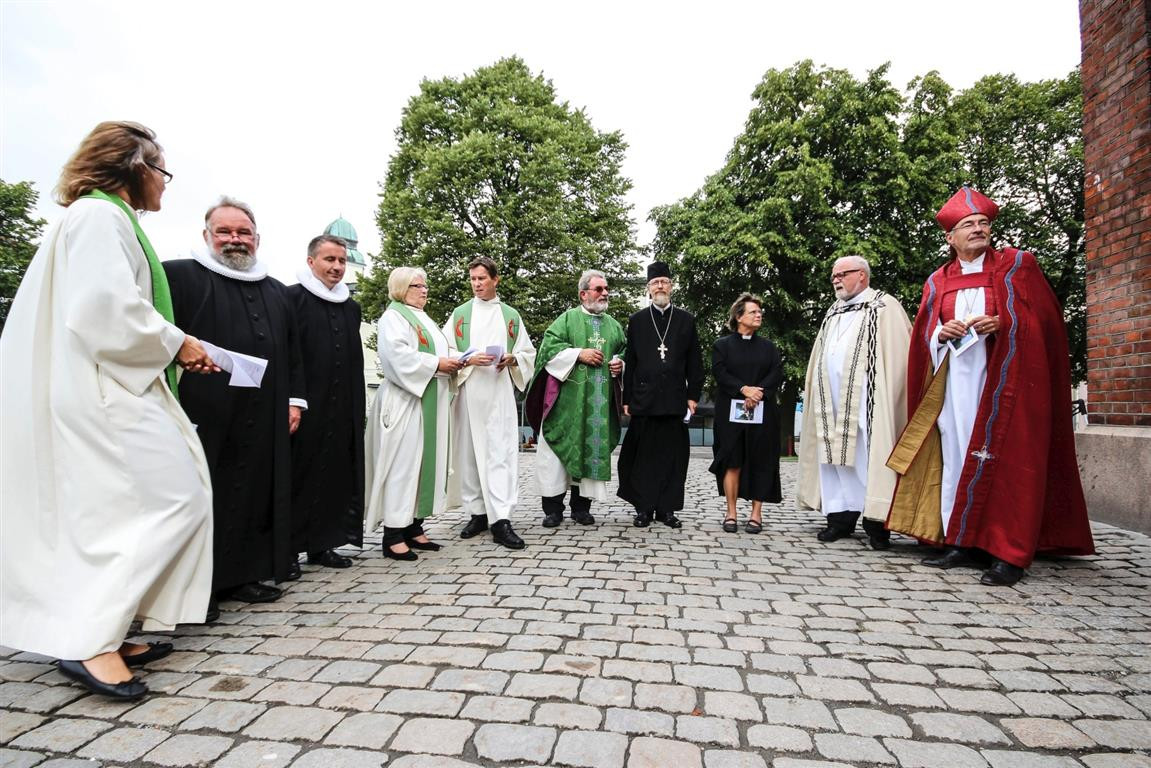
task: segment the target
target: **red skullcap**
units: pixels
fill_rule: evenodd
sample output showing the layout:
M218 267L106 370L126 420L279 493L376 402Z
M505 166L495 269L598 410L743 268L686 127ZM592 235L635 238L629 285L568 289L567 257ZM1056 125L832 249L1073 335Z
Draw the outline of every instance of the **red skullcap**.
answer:
M961 219L974 214L983 214L990 220L994 221L999 211L999 206L988 197L976 190L965 185L958 190L943 206L934 217L945 232L950 232Z

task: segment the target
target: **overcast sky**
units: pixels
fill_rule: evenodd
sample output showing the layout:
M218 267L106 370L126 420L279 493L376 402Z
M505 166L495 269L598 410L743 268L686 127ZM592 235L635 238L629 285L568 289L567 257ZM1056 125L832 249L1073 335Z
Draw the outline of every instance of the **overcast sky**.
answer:
M84 135L101 119L133 119L156 129L175 179L164 196L163 210L143 222L162 259L183 255L201 246L202 212L222 192L253 205L262 239L260 254L278 277L293 282L309 239L341 213L358 229L361 250L374 254L380 247L374 212L402 109L424 78L458 77L514 54L554 83L560 98L585 109L597 130L621 130L630 147L622 170L635 183L630 199L641 244L653 238L647 211L690 194L721 164L751 107L750 94L768 68L785 68L805 58L861 76L888 60L897 87L935 68L953 86L963 89L985 74L1008 71L1027 81L1065 76L1080 60L1078 3L1073 0L1003 0L955 5L924 0L760 2L460 2L379 3L327 1L318 3L228 2L77 2L0 0L0 177L9 182L32 180L41 194L40 215L53 222L61 211L49 198L60 168Z

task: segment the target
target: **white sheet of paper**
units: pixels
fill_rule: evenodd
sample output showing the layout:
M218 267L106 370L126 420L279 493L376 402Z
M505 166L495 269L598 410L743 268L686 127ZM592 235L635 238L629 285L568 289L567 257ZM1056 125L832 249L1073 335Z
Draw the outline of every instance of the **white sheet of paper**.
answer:
M460 354L458 358L460 362L466 362L470 357L479 352L478 348L474 347L470 347Z
M685 424L689 423L693 415L691 410L689 406L686 411L683 421Z
M493 358L493 361L489 364L494 367L498 365L504 354L504 349L502 345L492 345L485 348L485 353Z
M204 349L215 363L222 369L231 374L229 385L237 387L260 388L268 362L266 359L248 355L225 349L205 341L201 340Z
M979 342L981 338L977 333L973 326L968 328L967 332L961 337L957 339L952 339L947 342L953 355L958 356L975 344Z
M741 399L733 399L730 405L729 421L734 423L749 424L763 424L763 417L764 405L762 401L757 404L753 411L746 411L744 407L744 401Z

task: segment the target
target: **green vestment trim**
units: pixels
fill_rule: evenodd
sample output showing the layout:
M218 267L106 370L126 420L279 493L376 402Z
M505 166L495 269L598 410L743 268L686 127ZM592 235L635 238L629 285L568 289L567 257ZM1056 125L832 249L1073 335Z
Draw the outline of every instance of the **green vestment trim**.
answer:
M431 516L434 508L435 492L438 399L438 387L434 374L426 386L421 399L423 430L423 443L417 495L417 518L422 519ZM387 306L389 311L395 310L412 325L417 334L419 352L435 355L436 351L428 329L424 326L408 306L394 301Z
M577 363L561 386L558 398L543 425L544 437L573 480L584 479L607 481L611 479L611 453L619 442L620 424L614 401L613 386L608 364L613 356L623 357L627 339L620 324L608 315L591 315L578 307L564 313L550 325L544 335L537 355L536 376L546 375L546 365L559 353L568 348L597 348L604 354L604 364L598 368Z
M470 328L474 301L469 301L453 310L451 325L456 338L458 351L463 352L470 348ZM522 321L518 311L501 301L499 305L503 316L508 337L508 342L506 352L510 353L518 336Z
M118 206L127 214L133 225L138 241L144 252L149 265L152 282L152 303L154 307L168 323L175 325L171 293L166 274L154 249L139 223L136 212L121 198L96 189L82 197L105 200ZM177 384L177 365L174 359L165 369L166 380L171 390L178 400L179 395Z

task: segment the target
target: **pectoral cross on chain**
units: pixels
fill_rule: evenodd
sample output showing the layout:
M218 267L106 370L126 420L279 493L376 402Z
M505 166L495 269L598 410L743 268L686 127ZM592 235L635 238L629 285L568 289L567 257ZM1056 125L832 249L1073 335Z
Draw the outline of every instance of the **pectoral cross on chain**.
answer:
M666 359L666 353L668 349L665 344L661 340L661 344L657 348L661 357L661 361Z

